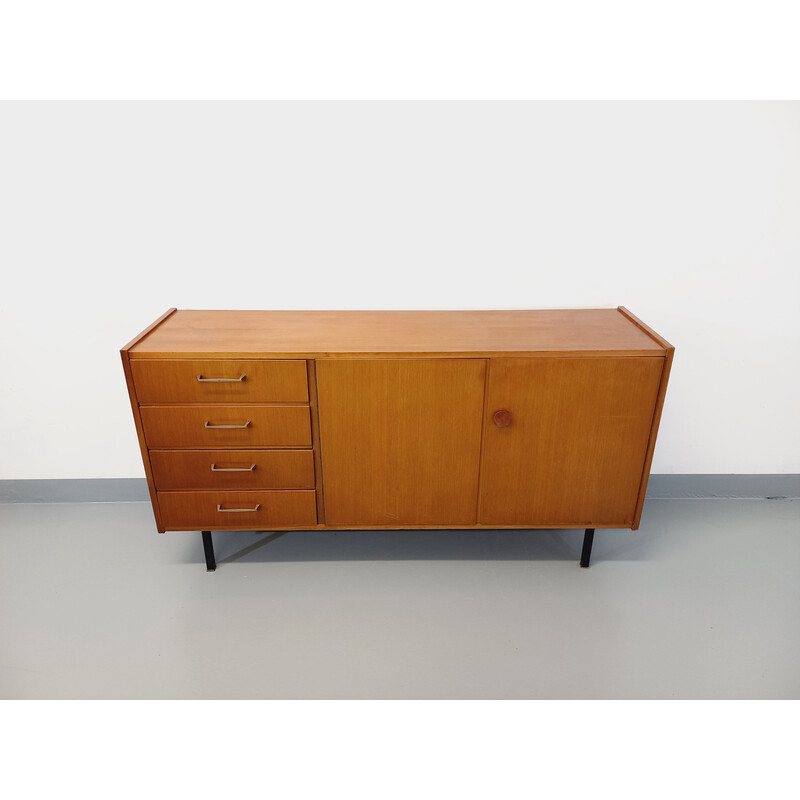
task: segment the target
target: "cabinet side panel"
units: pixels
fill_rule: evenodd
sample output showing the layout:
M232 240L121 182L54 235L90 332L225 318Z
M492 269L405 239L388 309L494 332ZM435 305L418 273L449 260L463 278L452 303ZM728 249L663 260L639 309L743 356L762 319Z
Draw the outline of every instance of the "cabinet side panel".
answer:
M487 395L479 520L481 524L603 526L630 527L633 522L662 370L662 357L598 359L493 359ZM496 411L508 412L499 428L494 421Z
M638 529L643 508L656 441L659 426L663 408L674 352L674 348L669 346L663 365L663 369L651 429L645 461L633 520L632 529Z
M316 363L322 461L324 472L325 521L329 524L391 525L438 524L457 526L475 524L485 370L484 359L376 359L372 360L318 359Z
M121 355L124 371L141 453L153 511L159 533L165 532L160 512L148 450L145 439L140 410L135 389L134 381L127 350L122 350Z

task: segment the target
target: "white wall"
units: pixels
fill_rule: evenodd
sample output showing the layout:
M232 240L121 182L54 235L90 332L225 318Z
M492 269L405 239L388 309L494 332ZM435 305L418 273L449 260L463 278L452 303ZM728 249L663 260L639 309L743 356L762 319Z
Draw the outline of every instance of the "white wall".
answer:
M603 103L227 104L1 104L0 116L0 479L143 476L118 349L170 306L189 308L521 308L628 306L678 348L652 471L663 473L800 473L800 103Z

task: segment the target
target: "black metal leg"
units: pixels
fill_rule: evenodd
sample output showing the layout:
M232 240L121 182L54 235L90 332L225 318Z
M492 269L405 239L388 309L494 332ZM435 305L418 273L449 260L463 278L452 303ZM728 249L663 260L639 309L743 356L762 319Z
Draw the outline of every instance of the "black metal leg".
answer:
M214 554L213 543L210 531L203 530L202 533L202 538L206 562L207 567L207 571L215 571L216 567L215 555Z
M581 567L585 568L589 567L590 560L595 529L593 528L587 528L585 532L580 564Z

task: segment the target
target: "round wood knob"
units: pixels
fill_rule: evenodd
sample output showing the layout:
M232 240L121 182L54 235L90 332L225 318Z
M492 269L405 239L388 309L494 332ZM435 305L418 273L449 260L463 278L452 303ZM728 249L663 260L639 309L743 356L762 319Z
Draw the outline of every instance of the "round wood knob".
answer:
M493 421L496 426L501 428L508 427L512 424L512 415L510 411L503 409L494 412L493 417Z

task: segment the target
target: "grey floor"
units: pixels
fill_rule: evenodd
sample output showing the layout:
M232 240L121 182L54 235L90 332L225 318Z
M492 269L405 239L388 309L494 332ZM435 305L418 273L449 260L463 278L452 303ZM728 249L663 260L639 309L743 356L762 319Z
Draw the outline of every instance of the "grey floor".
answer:
M640 531L597 531L591 569L577 567L582 531L477 532L363 532L263 534L214 533L219 568L206 574L199 533L156 534L148 503L0 505L0 698L800 698L800 500L649 500Z

